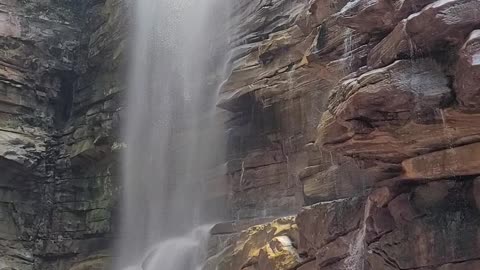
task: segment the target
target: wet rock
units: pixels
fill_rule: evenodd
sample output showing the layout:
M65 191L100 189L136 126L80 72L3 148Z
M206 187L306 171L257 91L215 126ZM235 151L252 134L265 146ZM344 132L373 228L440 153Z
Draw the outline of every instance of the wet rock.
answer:
M443 211L404 223L369 246L373 253L379 254L382 258L384 263L405 269L414 268L436 269L437 265L447 264L448 262L457 261L471 260L477 256L476 248L478 235L478 229L476 228L478 221L477 217L467 217L462 214L447 211ZM380 259L375 258L377 266ZM453 266L443 266L447 269ZM464 269L459 266L459 269Z
M354 198L352 199L344 199L336 201L320 203L305 208L297 215L296 222L298 225L300 236L299 249L300 253L309 255L309 257L315 257L318 250L328 243L334 240L338 237L346 234L359 228L362 216L363 200L360 198ZM317 225L322 223L322 227Z
M404 173L403 177L407 179L434 179L445 178L458 175L473 175L480 174L479 167L479 160L475 158L480 152L480 144L478 143L457 147L455 147L423 155L406 160L402 162Z
M435 62L426 60L412 61L398 61L387 67L366 73L357 78L343 82L340 87L333 92L330 98L329 110L338 118L346 122L355 119L366 122L371 126L375 127L385 122L399 123L419 115L428 115L431 110L440 107L442 103L450 98L450 90L447 79Z
M95 258L89 258L86 260L80 262L73 265L69 270L101 270L108 269L110 265L110 262L111 258L109 257L99 257Z
M378 207L383 207L387 206L390 201L393 200L396 195L392 188L388 187L379 187L381 188L376 188L369 196L370 200Z
M392 30L399 21L411 14L418 11L428 4L434 2L434 0L423 0L419 1L411 0L398 0L394 1L378 0L371 1L369 0L359 0L357 1L352 1L341 10L338 15L338 19L340 23L352 28L357 29L363 32L379 32Z
M395 221L391 214L390 209L386 208L373 208L367 221L369 223L367 226L369 233L373 233L373 237L376 238L392 231L396 228Z
M395 224L404 224L414 220L419 214L414 207L411 201L409 194L402 194L398 196L388 204L388 208L391 215L395 221Z
M480 30L474 30L469 36L467 40L460 50L455 75L455 90L458 103L464 108L468 110L478 110L480 106L480 89L477 83L480 76Z
M233 245L233 249L227 260L221 261L217 269L225 269L238 270L250 267L254 269L273 269L271 270L293 269L301 264L302 260L296 250L298 239L298 229L294 222L295 217L289 217L276 220L270 223L254 226L240 233L238 237Z
M460 44L464 39L480 22L477 15L480 10L480 3L475 0L458 0L456 1L436 1L426 7L419 12L411 15L407 18L401 21L388 36L379 43L369 54L368 65L371 67L376 68L390 64L403 56L408 56L424 54L432 51L436 49L440 46Z
M297 252L296 248L293 243L291 239L287 236L278 236L271 240L260 252L258 260L258 269L273 270L294 269L298 267L303 261Z
M424 185L422 185L416 188L413 194L413 203L417 209L423 210L431 208L439 205L439 203L443 201L449 195L449 190L456 184L452 181L447 180L445 181L440 181L430 182Z
M304 194L310 204L322 201L327 201L355 196L357 194L364 192L372 185L372 178L357 166L357 164L352 161L348 161L337 165L333 165L312 175L301 178L303 184Z
M443 126L427 125L436 118L436 110L439 110L444 102L450 99L451 91L448 85L448 80L436 63L429 60L412 61L398 61L387 67L368 72L356 78L343 81L331 94L329 105L329 113L324 114L319 130L318 144L327 149L346 155L354 155L368 158L379 159L386 162L398 162L411 155L430 142L426 137L431 138L431 133L422 135L425 127L438 129L438 133L444 134ZM353 120L363 123L363 125L351 124Z

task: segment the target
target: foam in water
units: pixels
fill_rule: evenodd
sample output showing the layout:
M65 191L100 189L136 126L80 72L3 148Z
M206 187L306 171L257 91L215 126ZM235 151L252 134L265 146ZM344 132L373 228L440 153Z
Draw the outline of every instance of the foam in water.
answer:
M195 270L201 263L201 246L205 244L209 232L203 224L210 224L221 218L223 205L220 194L210 194L209 184L210 176L222 173L216 171L224 161L223 152L223 129L216 113L215 107L219 88L226 76L228 38L227 34L228 0L136 0L135 5L136 11L134 20L129 85L124 134L127 146L123 162L123 192L121 210L121 239L117 245L117 258L114 269L173 270Z

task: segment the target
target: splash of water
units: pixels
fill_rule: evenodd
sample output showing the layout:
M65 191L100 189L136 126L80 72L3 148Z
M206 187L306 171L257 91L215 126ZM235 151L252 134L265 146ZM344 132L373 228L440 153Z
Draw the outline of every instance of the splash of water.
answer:
M200 246L204 244L209 231L201 224L210 224L222 218L222 194L210 194L211 176L221 174L217 170L224 161L223 130L215 109L219 89L226 76L228 37L227 33L229 8L225 0L136 0L135 4L136 12L133 31L129 89L127 93L126 124L124 134L127 145L123 162L124 175L121 220L121 239L117 245L117 259L114 269L173 270L192 270L201 264ZM221 190L219 183L215 183L217 190Z

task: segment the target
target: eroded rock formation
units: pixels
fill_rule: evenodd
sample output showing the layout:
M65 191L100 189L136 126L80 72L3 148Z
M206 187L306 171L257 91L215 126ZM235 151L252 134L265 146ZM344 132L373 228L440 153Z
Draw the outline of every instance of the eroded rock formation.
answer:
M468 0L430 1L312 1L307 2L273 1L267 6L251 4L260 13L276 12L279 6L285 11L281 27L266 35L260 31L272 29L267 22L250 34L259 37L241 44L242 52L236 59L233 73L222 95L220 105L238 115L254 112L270 118L268 129L259 130L265 143L250 147L263 154L275 142L287 157L296 157L285 161L277 159L276 163L286 166L290 181L302 186L304 205L296 219L300 238L295 248L302 259L301 266L275 269L475 269L479 267L478 255L479 219L477 177L480 173L477 150L480 137L477 123L480 119L477 87L478 29L480 25L480 2ZM258 166L237 167L244 177L232 178L233 183L250 183L245 189L264 198L263 191L254 183L264 183L262 175L245 172L261 170ZM278 191L285 176L277 175L276 180L265 183ZM261 209L269 205L243 199L237 202ZM247 148L239 163L248 164L253 152ZM234 190L233 198L243 198L243 190Z
M479 60L480 2L476 0L308 0L240 0L233 3L231 32L233 71L220 96L218 106L227 111L228 169L225 181L230 182L232 223L220 224L214 227L209 259L206 268L219 264L224 269L266 270L369 269L471 270L480 268L479 240L480 174L480 113ZM120 0L56 1L0 0L0 167L3 173L0 179L0 269L92 270L108 268L116 202L118 154L124 146L118 136L126 64L123 60L126 43L129 3ZM274 220L287 215L296 216Z
M120 69L122 40L125 33L124 3L117 1L33 1L1 0L0 6L0 165L2 172L0 191L0 269L105 269L107 265L112 233L112 209L116 192L112 181L116 174L115 152L117 148L115 131L118 125L119 93L123 86Z

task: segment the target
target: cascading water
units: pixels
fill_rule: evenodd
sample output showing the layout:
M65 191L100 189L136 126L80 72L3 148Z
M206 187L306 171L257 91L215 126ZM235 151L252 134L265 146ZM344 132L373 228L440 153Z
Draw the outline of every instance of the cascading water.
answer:
M209 234L209 224L218 221L222 209L214 209L213 205L223 206L219 195L208 194L208 180L223 163L223 130L216 116L215 106L221 82L225 79L227 63L227 21L229 9L225 0L137 0L133 36L130 80L126 113L127 122L124 134L127 145L124 157L124 176L121 221L121 239L117 246L118 254L114 269L173 270L188 270L197 269L201 263L202 255L199 251L203 250Z

